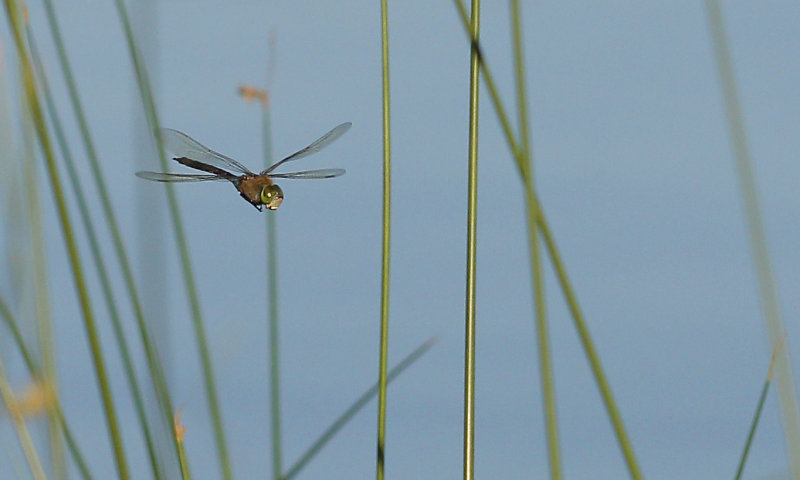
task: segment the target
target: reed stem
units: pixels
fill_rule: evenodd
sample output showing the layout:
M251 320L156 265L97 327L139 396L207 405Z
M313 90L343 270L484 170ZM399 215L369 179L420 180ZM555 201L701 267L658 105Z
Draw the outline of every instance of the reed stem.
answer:
M476 343L476 284L477 224L478 143L479 97L479 55L473 44L470 54L469 120L468 158L467 236L465 330L464 404L463 474L464 480L472 480L474 476L475 432L475 383ZM472 0L470 28L473 38L479 38L480 0Z
M388 22L388 7L387 0L381 0L381 34L382 56L383 144L383 180L382 251L381 301L380 330L379 371L377 453L376 476L377 480L383 480L384 476L386 420L386 400L389 320L390 244L391 234L391 177L390 102L389 51Z
M535 311L535 324L537 339L539 365L549 466L551 479L558 480L562 478L554 381L544 290L544 280L540 242L535 221L528 210L527 221L528 242ZM521 14L518 0L511 0L510 6L517 100L517 112L521 150L527 181L525 185L526 195L534 191L533 154L529 131L526 92L525 69Z

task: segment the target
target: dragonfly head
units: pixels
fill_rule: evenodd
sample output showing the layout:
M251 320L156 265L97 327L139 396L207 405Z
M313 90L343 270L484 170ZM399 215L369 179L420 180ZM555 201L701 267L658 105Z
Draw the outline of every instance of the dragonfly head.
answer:
M272 210L276 210L282 203L284 196L281 188L275 184L271 184L263 187L260 194L260 199L267 209Z

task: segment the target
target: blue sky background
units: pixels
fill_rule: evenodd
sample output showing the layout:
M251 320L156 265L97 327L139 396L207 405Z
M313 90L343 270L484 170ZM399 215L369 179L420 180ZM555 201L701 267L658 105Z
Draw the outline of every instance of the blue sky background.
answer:
M619 2L603 4L524 1L525 46L538 191L589 325L645 476L651 479L728 477L734 473L769 360L705 12L701 2ZM260 109L235 95L239 84L265 83L269 33L277 37L271 86L274 149L277 159L295 151L342 121L354 122L351 131L322 153L296 164L298 169L345 167L348 175L331 181L281 181L286 198L278 212L257 213L226 183L176 185L190 243L237 478L265 478L269 469L264 215L278 217L284 447L287 466L377 377L380 279L381 165L380 35L378 2L160 2L139 33L156 51L151 66L161 121L256 169L262 164ZM468 65L468 45L451 2L390 2L393 192L390 360L394 363L432 335L442 334L439 344L389 388L386 478L456 478L461 476ZM481 478L544 478L547 473L521 185L486 95L481 104L478 257L477 476ZM158 166L134 127L142 113L124 40L112 2L61 2L57 12L129 249L146 268L139 241L164 244L164 288L149 278L139 279L153 301L165 304L161 335L168 340L174 401L182 410L195 479L218 478L198 361L171 233L138 233L137 219L166 226L163 187L134 178L134 170ZM800 309L799 194L800 109L799 6L791 2L727 2L724 9L790 349ZM568 479L625 478L626 471L562 297L548 265L547 289L564 469ZM58 225L46 187L42 193L64 405L99 479L115 472ZM377 408L372 403L307 468L300 478L368 478L373 475ZM481 37L507 106L513 95L507 3L484 2ZM785 471L787 461L772 391L746 469L750 479ZM95 295L135 478L147 478L149 471L98 291ZM40 4L33 2L30 14L46 61L55 77L56 63ZM11 428L2 425L3 450L16 444ZM68 108L61 81L53 81L62 108ZM22 364L11 359L14 378L23 384ZM76 151L81 153L75 124L67 123ZM8 26L3 27L4 50L11 59Z

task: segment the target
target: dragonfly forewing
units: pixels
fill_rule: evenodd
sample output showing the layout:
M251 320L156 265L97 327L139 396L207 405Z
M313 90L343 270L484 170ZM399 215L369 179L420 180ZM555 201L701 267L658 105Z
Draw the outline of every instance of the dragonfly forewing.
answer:
M167 128L161 129L162 139L166 150L171 153L171 158L187 158L214 166L220 168L237 172L237 173L249 175L253 174L250 170L236 160L214 151L206 147L182 132Z

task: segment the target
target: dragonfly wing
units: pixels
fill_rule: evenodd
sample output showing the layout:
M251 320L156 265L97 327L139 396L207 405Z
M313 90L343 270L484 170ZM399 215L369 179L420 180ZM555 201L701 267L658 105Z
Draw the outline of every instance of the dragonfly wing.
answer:
M263 174L268 174L286 162L299 159L315 153L319 151L340 137L350 129L352 125L350 122L346 122L337 126L306 147L285 158L260 173Z
M212 150L204 146L184 133L173 129L163 128L161 130L162 140L167 151L171 153L173 158L179 158L184 157L220 168L235 171L242 174L253 174L244 165L233 159Z
M190 182L203 181L226 180L226 178L217 175L189 174L182 174L164 173L148 171L138 171L135 176L148 180L162 182Z
M317 170L314 170L286 173L271 174L270 177L273 178L308 179L320 179L337 177L343 175L346 171L343 169L321 169Z

